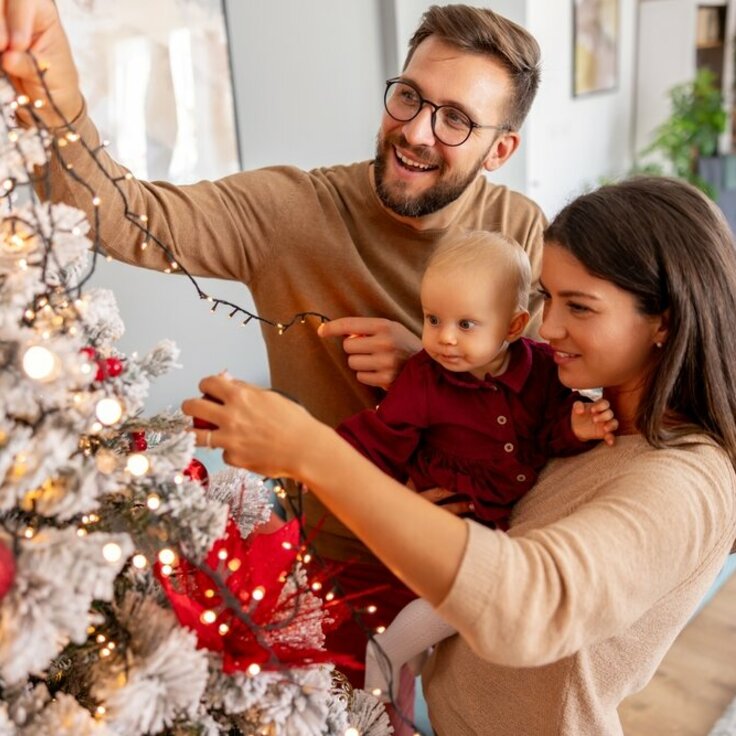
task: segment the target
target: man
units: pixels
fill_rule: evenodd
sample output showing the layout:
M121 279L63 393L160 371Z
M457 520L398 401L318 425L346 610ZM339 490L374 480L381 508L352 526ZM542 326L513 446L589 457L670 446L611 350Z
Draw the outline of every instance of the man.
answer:
M281 322L300 312L314 310L335 318L317 331L307 324L281 335L264 328L273 386L301 401L314 415L332 425L380 399L380 389L389 385L408 356L420 349L421 310L418 290L421 273L430 254L444 239L463 229L499 230L520 242L530 256L536 281L540 265L543 216L529 200L478 175L501 167L520 145L519 131L538 86L539 46L525 30L489 10L453 5L429 8L412 40L402 75L387 82L375 161L304 172L289 166L240 173L218 181L179 187L124 179L125 171L102 151L96 155L124 193L131 218L125 219L121 197L80 142L66 144L52 167L54 195L92 213L99 197L100 236L108 251L120 260L162 270L171 264L157 247L140 248L142 222L192 274L240 280L249 286L261 315ZM39 109L48 125L61 126L70 121L91 151L99 148L99 136L85 112L72 55L52 0L5 0L0 32L2 67L31 100L46 98L26 49L49 67L45 79L55 104ZM328 519L317 538L318 549L329 557L364 561L352 567L353 578L369 584L385 577L370 554L335 519ZM313 526L325 511L307 493L305 503L308 523ZM384 599L383 618L368 623L385 623L407 598ZM80 186L62 170L69 165L91 188Z

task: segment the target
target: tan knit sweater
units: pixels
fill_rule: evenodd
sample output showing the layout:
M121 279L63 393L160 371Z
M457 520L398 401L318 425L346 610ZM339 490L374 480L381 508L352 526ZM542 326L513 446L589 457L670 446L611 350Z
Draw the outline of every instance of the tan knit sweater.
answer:
M438 610L461 634L443 642L423 673L431 720L440 736L502 735L515 736L611 736L622 732L616 709L623 698L643 688L721 568L736 537L736 476L724 453L708 443L654 450L639 436L618 437L614 449L603 445L587 453L549 464L535 488L517 504L508 536L469 521L469 540L457 579Z
M544 219L538 208L525 197L479 178L461 198L455 223L448 229L419 231L395 220L381 205L370 183L368 162L304 172L292 167L277 167L236 174L221 180L181 187L124 180L125 171L101 150L99 154L103 168L115 179L127 198L130 213L147 216L147 226L191 273L241 281L250 288L260 316L284 323L298 312L316 311L333 318L345 316L376 316L398 321L419 335L422 321L418 285L427 259L439 243L465 229L499 230L516 239L531 257L535 281L539 273ZM333 426L354 413L379 401L380 393L358 382L347 364L340 340L323 340L316 335L316 324L298 325L281 335L269 326L263 331L268 353L272 385L300 401L313 415ZM76 205L91 215L93 193L100 197L101 238L107 250L119 260L161 270L169 265L155 245L141 251L142 232L123 218L123 201L79 142L62 148L64 160L93 190L76 185L57 160L52 167L53 198ZM316 540L322 552L337 557L357 556L370 558L366 550L342 525L331 519ZM99 147L99 133L84 114L74 124L91 150ZM316 499L307 494L307 518L312 524L326 512Z

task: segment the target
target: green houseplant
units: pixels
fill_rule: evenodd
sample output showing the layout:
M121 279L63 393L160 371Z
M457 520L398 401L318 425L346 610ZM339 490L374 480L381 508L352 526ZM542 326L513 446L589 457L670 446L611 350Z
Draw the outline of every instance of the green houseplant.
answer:
M718 138L726 130L727 118L722 93L715 83L715 75L708 69L699 69L694 80L675 86L670 90L671 114L655 131L652 143L639 154L644 158L656 153L666 161L669 171L664 172L687 180L713 197L715 193L713 189L698 173L698 159L718 155ZM639 162L637 170L662 173L662 167L656 164L643 164Z

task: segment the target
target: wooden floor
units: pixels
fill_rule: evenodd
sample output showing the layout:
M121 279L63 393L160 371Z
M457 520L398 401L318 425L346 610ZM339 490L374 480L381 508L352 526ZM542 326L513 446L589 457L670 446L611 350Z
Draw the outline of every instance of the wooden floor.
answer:
M736 573L727 581L714 597L683 631L664 660L657 673L645 690L625 701L619 710L626 736L706 736L732 700L736 697Z

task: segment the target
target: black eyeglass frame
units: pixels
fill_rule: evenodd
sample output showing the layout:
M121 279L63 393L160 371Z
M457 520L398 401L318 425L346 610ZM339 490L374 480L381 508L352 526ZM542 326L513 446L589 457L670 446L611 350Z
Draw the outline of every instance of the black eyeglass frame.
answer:
M385 81L386 88L384 94L384 108L386 112L390 117L398 122L409 122L418 116L425 105L429 105L432 109L431 120L431 128L434 136L441 144L451 147L456 147L464 144L468 140L474 129L493 129L504 132L509 132L513 129L509 126L487 125L477 123L464 111L453 105L438 105L423 97L420 92L414 84L400 77L395 77ZM468 120L470 124L466 137L458 143L447 143L436 133L435 128L436 116L439 110L445 108L456 110L464 115ZM413 89L419 100L419 105L415 113L410 117L406 119L398 118L390 112L388 105L389 93L393 85L400 83Z

